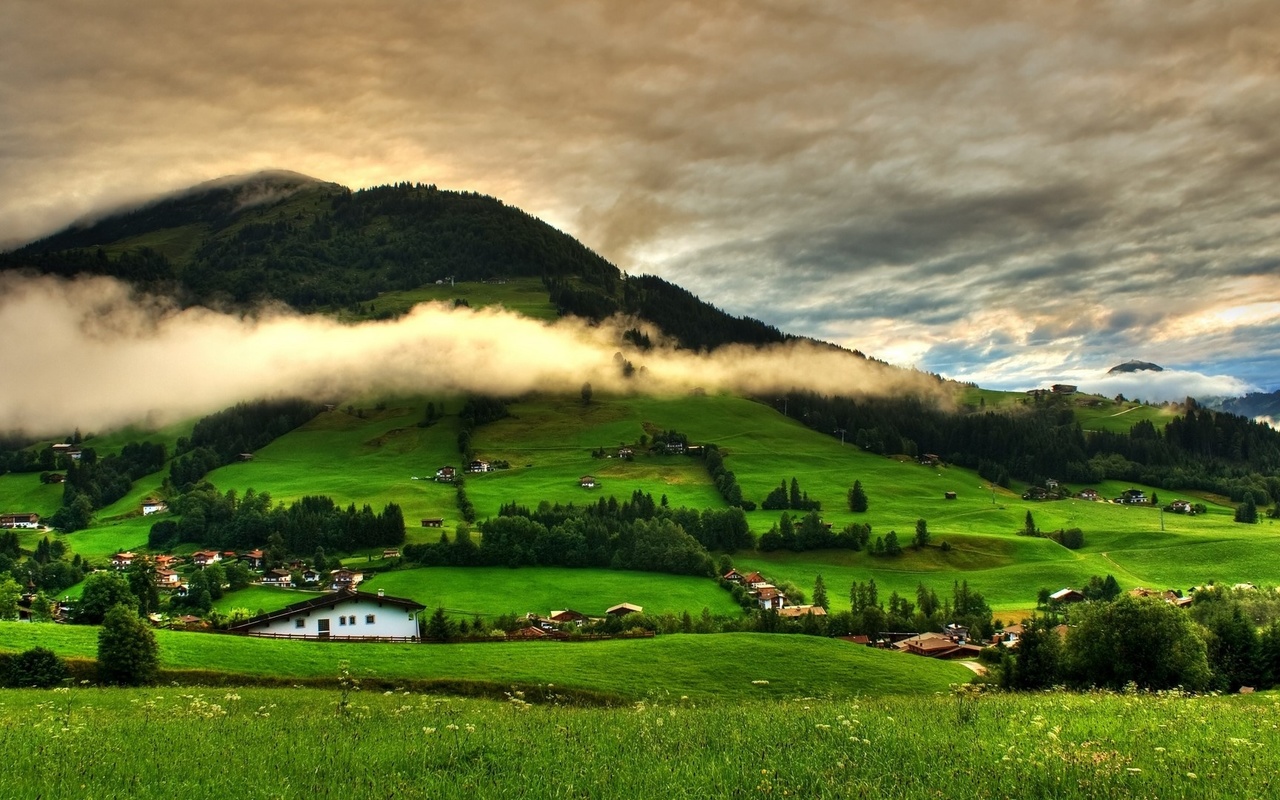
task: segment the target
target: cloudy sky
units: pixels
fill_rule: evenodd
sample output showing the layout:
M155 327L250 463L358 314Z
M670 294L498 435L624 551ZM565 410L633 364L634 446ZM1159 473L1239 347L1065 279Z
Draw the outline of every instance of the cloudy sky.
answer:
M656 273L727 309L893 361L994 387L1019 388L1060 380L1145 396L1280 389L1280 3L1270 0L1057 2L697 3L543 2L145 2L5 0L0 18L0 243L28 241L90 213L228 174L282 167L354 187L406 180L493 194L566 230L628 271ZM1098 380L1108 367L1133 357L1174 369L1122 383Z

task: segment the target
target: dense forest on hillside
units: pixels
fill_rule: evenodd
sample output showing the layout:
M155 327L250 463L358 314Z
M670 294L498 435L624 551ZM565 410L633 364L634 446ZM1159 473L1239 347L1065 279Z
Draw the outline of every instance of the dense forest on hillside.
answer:
M1011 478L1042 485L1049 478L1076 484L1092 484L1108 479L1131 481L1158 487L1199 489L1220 493L1238 502L1250 495L1260 506L1280 499L1280 432L1247 418L1203 409L1192 403L1161 430L1147 420L1134 425L1129 434L1083 431L1070 407L1052 398L1022 410L973 413L947 411L922 398L832 398L807 391L790 393L784 406L788 415L823 433L845 430L854 443L874 453L937 454L950 463L975 469L985 478L1006 486Z
M276 173L197 190L85 226L72 228L0 257L0 270L24 269L68 277L78 274L110 275L193 304L247 304L267 299L281 300L303 311L352 306L375 298L380 292L410 289L439 281L486 281L523 276L541 278L560 311L597 321L615 313L633 314L658 326L687 348L710 349L728 343L764 344L784 341L788 336L756 319L734 317L702 301L684 289L652 276L629 277L572 237L495 198L473 193L441 190L432 185L402 183L355 191L293 175Z

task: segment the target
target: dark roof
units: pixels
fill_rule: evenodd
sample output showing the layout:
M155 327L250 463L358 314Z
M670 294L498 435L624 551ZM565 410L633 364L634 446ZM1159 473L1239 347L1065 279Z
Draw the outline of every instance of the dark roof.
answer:
M412 600L377 594L344 590L292 604L277 611L257 616L228 628L233 631L247 629L254 626L318 608L333 607L350 600L370 600L391 605L395 605L414 610L424 610L425 606Z

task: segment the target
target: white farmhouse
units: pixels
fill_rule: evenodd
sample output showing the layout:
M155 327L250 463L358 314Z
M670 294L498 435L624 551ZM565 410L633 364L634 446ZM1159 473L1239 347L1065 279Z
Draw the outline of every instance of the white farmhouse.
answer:
M254 636L319 639L348 639L369 638L418 640L418 617L424 606L412 600L387 596L380 589L377 594L342 591L293 604L277 611L255 617L229 628L231 632Z

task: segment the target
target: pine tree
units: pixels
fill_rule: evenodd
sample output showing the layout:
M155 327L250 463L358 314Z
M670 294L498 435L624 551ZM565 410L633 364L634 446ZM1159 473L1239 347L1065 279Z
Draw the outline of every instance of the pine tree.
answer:
M813 604L821 607L825 609L828 607L828 599L825 584L822 575L819 573L816 577L813 592Z
M1023 532L1024 535L1035 536L1037 531L1036 525L1031 511L1029 509L1026 513Z
M848 501L849 507L852 512L861 513L866 512L868 508L868 499L860 481L856 479L853 487L849 490L848 497Z
M919 549L927 545L930 539L930 535L928 531L926 519L918 519L916 523L915 534L913 541L915 548Z

